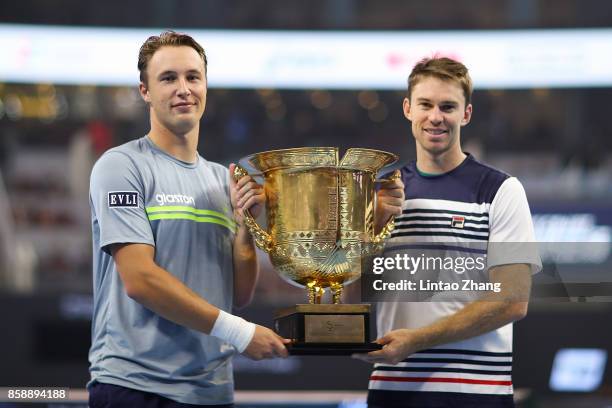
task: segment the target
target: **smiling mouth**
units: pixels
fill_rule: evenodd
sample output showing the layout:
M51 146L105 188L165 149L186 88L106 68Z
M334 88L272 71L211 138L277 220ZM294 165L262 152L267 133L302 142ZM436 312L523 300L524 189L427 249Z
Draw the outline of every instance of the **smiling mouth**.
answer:
M444 135L448 133L447 130L443 129L424 129L427 134L434 136L440 136Z
M173 108L190 107L196 105L192 103L180 103L178 104L172 105Z

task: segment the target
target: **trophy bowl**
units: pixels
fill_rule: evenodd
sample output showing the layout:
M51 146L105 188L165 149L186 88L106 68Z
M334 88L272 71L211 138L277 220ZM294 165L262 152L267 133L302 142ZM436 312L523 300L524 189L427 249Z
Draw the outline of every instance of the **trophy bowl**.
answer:
M377 235L374 231L375 191L376 175L379 170L397 161L397 156L391 153L369 149L350 148L340 161L337 147L306 147L270 151L253 154L242 159L232 175L236 180L246 174L263 176L266 201L267 230L262 229L246 210L244 220L258 247L268 253L272 264L279 275L289 283L307 288L309 305L300 305L277 314L277 332L289 332L292 336L303 339L310 330L312 339L321 339L317 332L332 332L329 327L336 327L336 343L362 343L367 340L369 305L339 305L343 287L361 276L363 257L380 251L384 239L389 235L395 225L392 217ZM354 324L349 322L357 316L364 327L358 330L359 334L347 337ZM321 298L328 287L332 293L333 305L321 305ZM326 317L316 323L306 324L303 320L317 320L317 315ZM289 322L288 329L279 329L285 322ZM333 321L326 320L332 315ZM311 329L318 325L320 329Z

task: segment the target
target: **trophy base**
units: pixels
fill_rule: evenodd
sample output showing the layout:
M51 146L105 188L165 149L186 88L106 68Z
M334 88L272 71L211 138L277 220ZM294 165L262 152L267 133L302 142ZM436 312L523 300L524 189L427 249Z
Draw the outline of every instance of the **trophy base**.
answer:
M292 339L293 343L287 347L291 355L350 355L354 353L364 353L382 348L378 344L372 343L369 337L370 305L366 304L299 304L294 306L277 311L274 321L276 332L282 337Z
M382 349L382 346L376 343L365 343L361 344L351 343L294 343L286 346L290 355L314 355L349 356L355 353L368 353L368 352Z

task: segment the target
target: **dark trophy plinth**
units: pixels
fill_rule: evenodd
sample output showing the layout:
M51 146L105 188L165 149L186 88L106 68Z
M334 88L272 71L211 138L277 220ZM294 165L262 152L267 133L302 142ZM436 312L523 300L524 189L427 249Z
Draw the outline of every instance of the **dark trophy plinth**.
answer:
M350 355L354 353L363 353L380 349L381 346L370 341L370 305L364 304L299 304L292 307L285 308L277 311L275 318L275 330L281 337L293 339L293 343L287 347L291 355Z

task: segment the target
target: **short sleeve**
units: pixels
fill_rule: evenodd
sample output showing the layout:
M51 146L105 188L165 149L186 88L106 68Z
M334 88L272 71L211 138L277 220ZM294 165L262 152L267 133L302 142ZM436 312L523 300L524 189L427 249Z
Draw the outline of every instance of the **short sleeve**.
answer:
M144 182L140 173L132 160L126 154L119 152L108 152L100 158L93 168L90 181L90 202L94 219L98 223L99 233L99 248L109 253L109 245L119 243L141 243L155 245L152 229L145 210L145 193Z
M535 273L542 269L542 265L534 232L531 215L525 191L519 180L513 176L503 182L494 198L489 211L490 227L488 255L488 267L509 264L525 263L531 265L532 273Z

